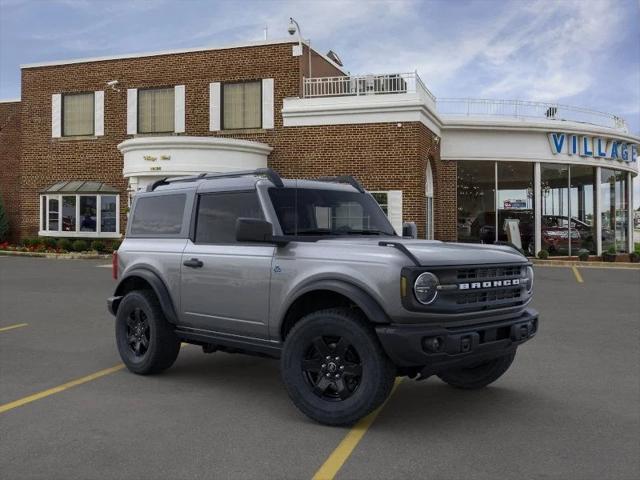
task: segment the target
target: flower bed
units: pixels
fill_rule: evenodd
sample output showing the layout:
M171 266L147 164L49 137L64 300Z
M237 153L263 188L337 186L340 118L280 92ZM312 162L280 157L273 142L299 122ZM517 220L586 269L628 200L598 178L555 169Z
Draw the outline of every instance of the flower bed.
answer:
M109 254L118 248L121 242L117 240L104 241L100 240L90 240L78 239L72 240L65 238L57 239L49 237L38 237L30 239L28 238L17 244L11 244L7 242L0 243L0 251L15 252L29 254L59 254L76 253L99 254Z

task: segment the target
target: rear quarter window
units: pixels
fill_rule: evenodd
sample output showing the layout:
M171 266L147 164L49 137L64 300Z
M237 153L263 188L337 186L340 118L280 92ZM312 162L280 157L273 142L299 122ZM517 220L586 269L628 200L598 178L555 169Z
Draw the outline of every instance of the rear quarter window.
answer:
M171 195L151 196L138 198L135 204L131 225L130 234L135 235L150 236L179 235L182 229L186 199L186 194L169 194Z

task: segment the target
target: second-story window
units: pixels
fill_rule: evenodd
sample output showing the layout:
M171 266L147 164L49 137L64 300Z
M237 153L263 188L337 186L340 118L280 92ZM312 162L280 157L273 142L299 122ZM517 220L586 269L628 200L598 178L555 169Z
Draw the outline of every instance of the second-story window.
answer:
M158 88L156 89L142 89L138 91L138 133L162 133L173 132L175 127L175 93L174 88Z
M262 127L262 114L261 110L262 98L262 84L259 80L250 82L232 83L223 84L222 93L223 98L222 107L222 129L254 129Z
M94 92L82 93L65 94L62 96L63 100L62 105L62 136L89 136L94 135L94 110L95 106L94 97Z

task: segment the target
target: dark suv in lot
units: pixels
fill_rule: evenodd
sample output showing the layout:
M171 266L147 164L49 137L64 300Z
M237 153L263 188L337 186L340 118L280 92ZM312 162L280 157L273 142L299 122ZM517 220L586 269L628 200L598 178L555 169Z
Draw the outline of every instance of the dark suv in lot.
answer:
M279 358L283 381L294 404L309 417L330 425L351 424L374 410L388 396L396 375L422 379L435 375L456 388L473 389L487 386L505 373L513 361L518 346L535 335L539 315L529 307L533 291L533 270L526 258L510 247L458 244L399 237L375 200L351 176L317 180L283 180L269 168L256 171L159 180L134 197L126 238L114 256L114 275L119 282L107 305L116 318L116 340L121 357L130 371L140 374L158 373L174 364L182 341L198 345L206 352L241 352Z

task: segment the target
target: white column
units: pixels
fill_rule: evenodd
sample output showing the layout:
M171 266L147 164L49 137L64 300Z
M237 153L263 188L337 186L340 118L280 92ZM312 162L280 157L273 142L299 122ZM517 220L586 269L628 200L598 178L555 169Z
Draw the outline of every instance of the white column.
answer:
M633 202L633 178L631 172L627 172L628 199L627 217L628 215L628 252L631 253L634 251L634 225Z
M533 255L535 256L542 249L541 240L541 229L542 207L541 172L541 166L539 161L534 164L534 236L535 242L534 240L535 245Z
M595 194L595 216L594 221L596 240L596 255L602 255L602 234L601 211L602 202L601 201L601 167L596 167L596 175L594 188Z

